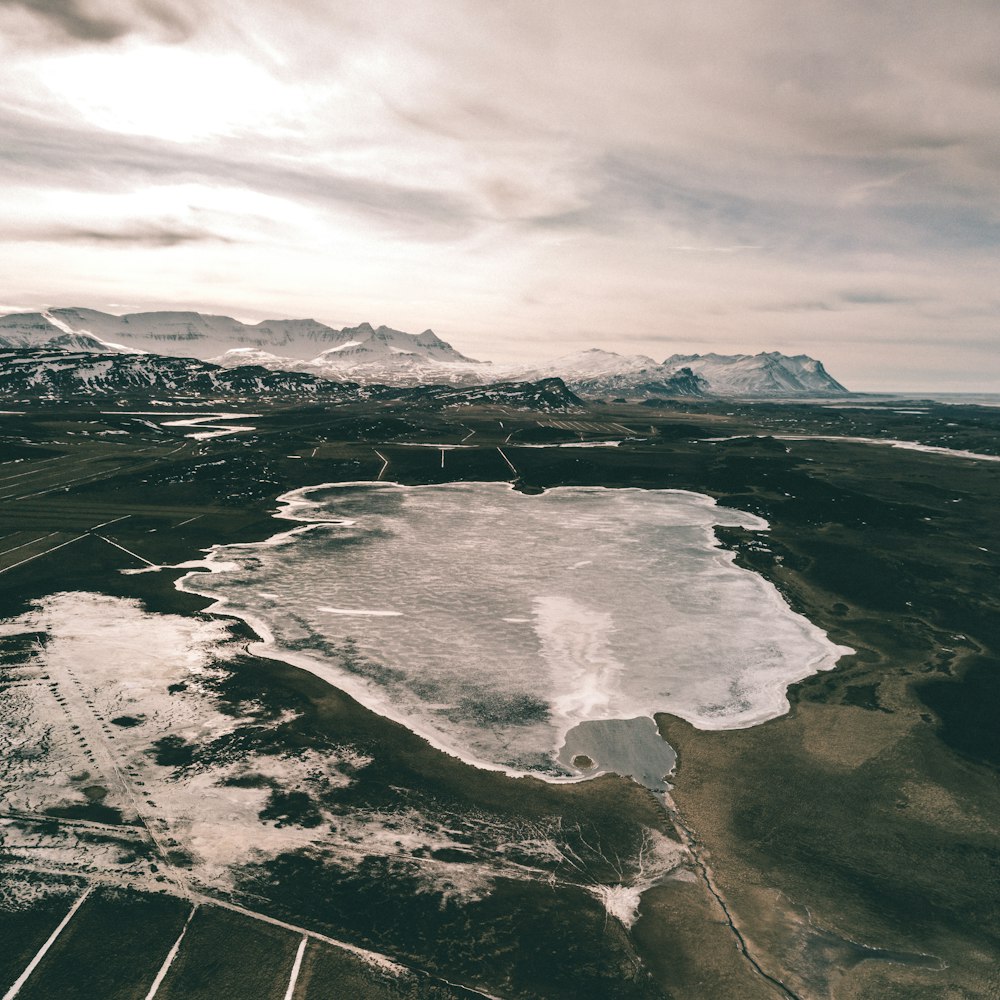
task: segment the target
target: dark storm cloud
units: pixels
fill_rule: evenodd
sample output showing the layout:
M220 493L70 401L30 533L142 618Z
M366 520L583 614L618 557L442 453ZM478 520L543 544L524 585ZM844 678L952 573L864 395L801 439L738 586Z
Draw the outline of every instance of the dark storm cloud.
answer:
M104 10L92 8L75 0L0 0L0 7L20 8L33 14L56 29L68 39L82 42L105 43L113 41L133 32L152 27L170 40L179 41L189 36L191 28L189 21L180 11L155 0L147 0L131 5L118 3Z

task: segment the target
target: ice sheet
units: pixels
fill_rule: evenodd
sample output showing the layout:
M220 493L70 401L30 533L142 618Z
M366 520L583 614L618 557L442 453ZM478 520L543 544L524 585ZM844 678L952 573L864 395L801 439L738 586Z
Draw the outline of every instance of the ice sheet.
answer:
M846 650L790 608L766 580L735 565L713 536L715 524L765 530L766 523L753 515L716 506L711 498L688 492L566 487L529 497L497 482L406 487L385 482L322 486L288 493L280 516L306 524L261 544L220 546L208 553L207 572L190 573L181 588L218 599L217 609L242 616L257 627L267 651L316 672L380 713L401 722L442 748L478 765L567 777L574 772L557 759L567 733L585 721L633 719L662 711L676 714L702 729L745 728L786 712L788 684L833 665Z

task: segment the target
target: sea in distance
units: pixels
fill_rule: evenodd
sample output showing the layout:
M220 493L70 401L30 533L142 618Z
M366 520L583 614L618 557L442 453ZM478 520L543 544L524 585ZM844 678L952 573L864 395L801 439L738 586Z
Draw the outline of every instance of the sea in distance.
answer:
M759 531L765 546L767 522L751 514L718 506L711 497L685 491L564 487L529 496L499 482L412 486L366 482L309 487L283 495L278 516L296 525L261 543L215 546L201 566L178 581L182 589L214 599L213 611L243 617L263 640L253 651L309 669L378 713L401 723L442 749L477 766L561 781L614 770L658 788L675 760L651 721L654 712L672 713L703 729L747 728L788 711L787 685L833 665L847 650L789 607L770 582L737 565L713 534L717 524Z
M879 405L928 402L960 406L973 406L1000 407L1000 393L914 391L907 393L891 393L863 392L851 393L847 398L847 406L853 400L862 400ZM825 397L813 397L808 401L828 405L836 406L841 401Z

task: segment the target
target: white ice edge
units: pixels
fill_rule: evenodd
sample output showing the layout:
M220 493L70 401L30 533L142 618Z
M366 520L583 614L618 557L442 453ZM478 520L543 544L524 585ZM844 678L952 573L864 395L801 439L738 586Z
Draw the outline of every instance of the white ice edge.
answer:
M562 776L501 765L462 751L441 738L441 734L398 709L382 690L323 660L282 648L263 619L246 611L232 609L225 599L196 589L200 572L189 572L175 581L176 589L213 601L203 612L243 620L261 640L246 647L253 655L276 660L303 669L347 694L365 708L404 727L436 749L468 765L514 777L529 777L555 784L574 783L595 777L602 772ZM856 652L851 648L833 643L825 631L790 608L775 586L759 574L737 567L758 579L769 602L803 629L814 629L825 637L829 647L803 662L801 669L776 679L760 689L774 699L770 707L742 717L737 725L731 721L692 716L680 710L656 712L640 711L631 717L672 714L702 731L720 731L750 728L787 714L791 707L787 695L788 687L818 672L834 668L841 657ZM274 518L300 522L298 526L258 542L238 543L241 548L264 548L287 544L297 536L327 524L350 525L355 522L341 518L303 516L308 509L316 510L317 504L307 498L310 493L356 487L379 489L433 490L447 484L408 485L382 481L359 481L324 483L292 490L279 496ZM582 492L657 493L682 496L708 509L720 506L715 499L707 495L680 489L647 490L639 487L572 487ZM173 568L198 568L210 574L232 571L234 564L217 556L229 546L223 543L204 550L206 559L190 561ZM736 554L721 547L712 524L702 529L715 559L728 565L735 562ZM554 727L553 759L564 744L567 733L581 721L574 718ZM740 511L753 524L750 530L769 531L769 523L759 516ZM512 483L489 482L456 483L463 487L486 485L515 491Z
M507 442L506 446L512 449L527 448L537 449L556 448L603 448L620 447L623 441L617 440L590 441L551 443L531 443ZM425 448L444 450L454 450L465 449L478 450L487 446L480 445L430 443L422 442L393 442L394 445L402 447Z
M248 432L256 430L255 426L241 425L231 425L220 423L221 420L234 419L244 419L259 416L259 414L250 414L222 412L215 412L188 418L163 421L161 426L172 427L205 427L211 429L195 433L186 434L185 437L195 440L206 440L242 432Z
M476 449L482 447L478 445L468 445L457 443L438 443L416 442L402 442L398 441L391 444L402 447L425 448L443 450Z
M552 443L528 443L512 441L506 445L511 449L529 448L534 449L557 448L602 448L621 447L623 439L588 441ZM634 438L628 440L643 440Z
M169 417L200 417L206 419L239 419L261 417L262 413L251 413L220 411L176 411L171 413L160 410L156 411L110 410L101 410L101 415L127 415Z
M516 492L514 484L506 481L457 481L453 483L431 483L414 485L402 484L389 480L361 480L355 481L335 482L297 488L279 496L275 501L282 505L274 514L276 518L298 521L306 525L327 524L353 524L348 519L325 516L321 518L303 518L297 512L299 508L315 508L318 504L304 498L307 494L318 491L354 487L389 488L411 491L433 490L450 485L465 487L486 486ZM634 487L572 486L573 490L580 492L609 493L665 494L682 496L705 507L713 508L719 506L716 500L708 495L682 489L668 488L656 490ZM753 530L770 530L766 520L748 512L740 511L742 515L759 523ZM246 543L251 546L267 544L267 540L263 542ZM286 531L281 537L291 533Z
M776 440L789 441L808 441L837 442L879 445L941 456L983 461L1000 462L1000 456L938 446L931 446L905 440L838 435L807 435L775 434L769 435L755 434L705 438L699 439L708 442L719 442L771 437Z

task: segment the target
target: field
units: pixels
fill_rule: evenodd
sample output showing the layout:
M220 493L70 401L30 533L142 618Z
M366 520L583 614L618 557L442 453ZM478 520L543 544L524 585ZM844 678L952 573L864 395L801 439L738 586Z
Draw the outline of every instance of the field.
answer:
M665 403L659 406L595 405L570 415L475 407L424 411L395 407L250 407L254 429L198 442L163 420L193 407L112 401L99 406L32 406L0 417L0 618L0 680L6 705L47 706L45 752L75 763L62 777L13 730L3 738L11 774L35 774L34 794L0 800L1 989L19 997L458 997L675 997L958 998L995 996L1000 989L998 737L1000 618L998 580L1000 463L820 437L893 439L996 456L1000 451L1000 410L931 404L850 409L807 404ZM680 760L665 799L614 775L562 787L469 768L300 669L249 655L247 626L230 622L225 658L191 681L168 652L143 667L164 721L112 709L107 684L57 629L58 594L84 592L120 624L186 620L197 633L215 628L199 614L206 602L173 587L180 570L122 574L194 559L211 544L261 540L275 533L275 497L299 485L378 479L400 482L511 481L527 492L568 484L691 489L768 519L770 532L717 529L720 541L854 656L792 688L790 714L751 729L705 733L664 714L656 721ZM616 891L643 888L638 921L621 920ZM196 801L226 804L208 837ZM29 965L77 902L79 906L34 967Z

